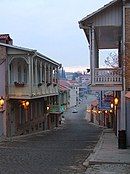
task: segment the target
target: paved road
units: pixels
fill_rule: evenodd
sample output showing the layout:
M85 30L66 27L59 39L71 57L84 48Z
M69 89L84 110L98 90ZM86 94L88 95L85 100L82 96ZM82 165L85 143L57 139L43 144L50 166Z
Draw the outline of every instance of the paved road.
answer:
M98 139L101 132L99 128L87 123L87 122L84 118L85 113L81 107L79 107L79 112L74 114L74 113L65 114L66 119L65 124L61 127L52 131L50 131L27 137L21 138L11 142L5 142L0 144L0 174L82 174L86 171L82 164L86 158L92 151Z

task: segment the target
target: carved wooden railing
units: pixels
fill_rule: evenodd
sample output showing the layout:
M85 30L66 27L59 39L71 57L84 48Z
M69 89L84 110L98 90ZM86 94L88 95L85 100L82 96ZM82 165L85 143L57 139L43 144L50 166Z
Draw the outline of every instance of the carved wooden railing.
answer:
M97 84L122 84L122 69L120 68L106 68L108 69L104 68L95 68L94 83Z

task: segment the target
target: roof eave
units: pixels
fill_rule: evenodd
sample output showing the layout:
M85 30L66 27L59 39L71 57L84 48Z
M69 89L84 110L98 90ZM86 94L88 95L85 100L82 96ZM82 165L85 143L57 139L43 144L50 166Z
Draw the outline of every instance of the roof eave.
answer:
M3 46L15 49L18 49L24 51L31 52L35 53L37 50L26 48L12 45L3 43L0 43L0 46Z
M63 66L59 63L49 58L42 54L38 52L36 52L36 56L39 56L37 57L42 58L51 63L59 67L60 68Z
M113 5L119 1L120 0L114 0L112 1L100 8L94 12L88 15L78 22L79 24L79 28L81 24L87 20L91 18L99 13L103 11L107 8Z

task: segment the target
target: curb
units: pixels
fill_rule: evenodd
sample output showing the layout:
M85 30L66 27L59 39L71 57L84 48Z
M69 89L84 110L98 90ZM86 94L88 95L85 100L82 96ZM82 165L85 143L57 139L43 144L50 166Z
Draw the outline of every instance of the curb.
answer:
M91 165L95 165L108 164L117 164L117 165L121 164L124 165L122 164L130 165L130 162L128 161L121 161L119 160L113 161L111 158L110 161L107 161L103 159L99 159L99 160L95 158L98 154L100 150L102 147L102 145L104 141L103 137L105 133L106 135L106 133L108 134L113 132L113 130L111 129L104 128L101 135L100 136L99 140L96 145L93 151L89 156L84 162L83 164L86 168Z
M108 161L104 162L106 161L89 161L89 165L103 164L125 164L130 165L130 162L116 162L112 161L106 162Z
M65 123L62 123L62 124L57 127L56 127L52 129L45 130L41 131L28 134L15 136L11 137L4 137L0 139L0 143L7 142L7 141L11 141L11 142L15 141L19 139L30 137L34 135L36 135L44 133L45 134L50 132L53 131L60 129L64 127Z
M102 141L104 132L103 130L98 141L94 149L93 150L93 151L89 156L83 163L83 166L87 167L86 168L90 165L91 165L91 161L93 163L95 162L93 160L97 153L101 147L102 145Z

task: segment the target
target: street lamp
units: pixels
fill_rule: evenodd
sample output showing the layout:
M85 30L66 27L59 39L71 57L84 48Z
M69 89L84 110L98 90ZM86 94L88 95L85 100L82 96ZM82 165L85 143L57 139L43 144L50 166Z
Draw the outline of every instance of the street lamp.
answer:
M119 101L117 97L114 99L114 103L117 107Z
M0 100L0 108L2 108L4 104L4 99L1 95Z
M47 112L50 108L49 105L48 107L47 105Z
M26 109L27 109L30 103L28 102L30 101L25 101L27 100L21 102L21 103L25 110Z
M108 112L106 109L105 111L106 115Z
M112 102L111 105L110 105L112 109L114 108L114 104Z

